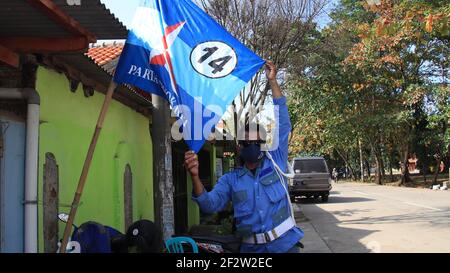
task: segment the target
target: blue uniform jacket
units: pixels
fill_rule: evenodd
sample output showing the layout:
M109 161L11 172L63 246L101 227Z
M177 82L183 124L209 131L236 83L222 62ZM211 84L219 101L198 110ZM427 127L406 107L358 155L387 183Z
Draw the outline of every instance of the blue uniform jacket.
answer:
M290 209L287 195L281 183L288 187L284 177L282 182L278 177L272 162L265 156L254 174L243 166L223 175L218 181L215 187L209 192L204 191L199 197L192 196L193 200L197 202L201 210L205 213L212 213L223 210L227 204L231 200L233 204L237 231L242 236L247 236L253 233L260 233L270 231L290 216ZM288 141L291 125L285 97L273 99L275 107L275 116L278 128L278 148L270 152L274 160L281 169L286 172L288 155ZM261 253L265 252L276 253L288 252L303 236L303 232L298 227L294 227L279 238L266 244L242 244L240 252L252 252Z

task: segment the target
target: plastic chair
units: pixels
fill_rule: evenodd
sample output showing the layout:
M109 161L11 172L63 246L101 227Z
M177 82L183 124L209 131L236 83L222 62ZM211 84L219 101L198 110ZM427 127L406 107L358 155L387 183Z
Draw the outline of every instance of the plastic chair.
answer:
M174 237L165 241L165 244L166 248L169 253L184 253L183 244L183 243L187 243L191 245L193 253L199 253L197 244L196 243L192 238L186 237Z

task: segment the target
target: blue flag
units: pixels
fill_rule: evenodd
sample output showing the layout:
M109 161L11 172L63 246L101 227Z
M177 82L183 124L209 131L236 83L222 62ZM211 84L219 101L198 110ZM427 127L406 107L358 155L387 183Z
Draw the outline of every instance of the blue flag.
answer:
M136 86L148 92L159 95L167 99L177 119L180 129L179 134L195 152L199 151L230 104L261 67L265 62L243 45L190 0L150 0L144 2L137 10L125 45L115 72L114 81L118 83L124 83Z

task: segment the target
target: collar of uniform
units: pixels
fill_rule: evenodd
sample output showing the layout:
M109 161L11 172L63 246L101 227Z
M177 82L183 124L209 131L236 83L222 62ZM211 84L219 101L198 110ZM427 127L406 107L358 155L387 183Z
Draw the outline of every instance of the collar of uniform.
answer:
M241 177L246 174L249 170L244 166L245 167L242 167L240 168L238 173L239 177Z
M246 167L244 163L244 166L241 167L238 174L240 178L241 177L245 175L245 174L250 173L253 177L253 173L247 168ZM256 171L254 176L257 177L255 176L259 175L263 160L263 159L259 161Z

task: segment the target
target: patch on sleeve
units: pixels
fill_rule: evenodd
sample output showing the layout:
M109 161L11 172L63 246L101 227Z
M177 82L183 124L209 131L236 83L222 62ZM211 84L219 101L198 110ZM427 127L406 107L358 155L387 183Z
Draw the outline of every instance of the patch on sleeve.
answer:
M266 168L261 171L259 176L260 178L272 172L273 170L274 169L270 166Z

